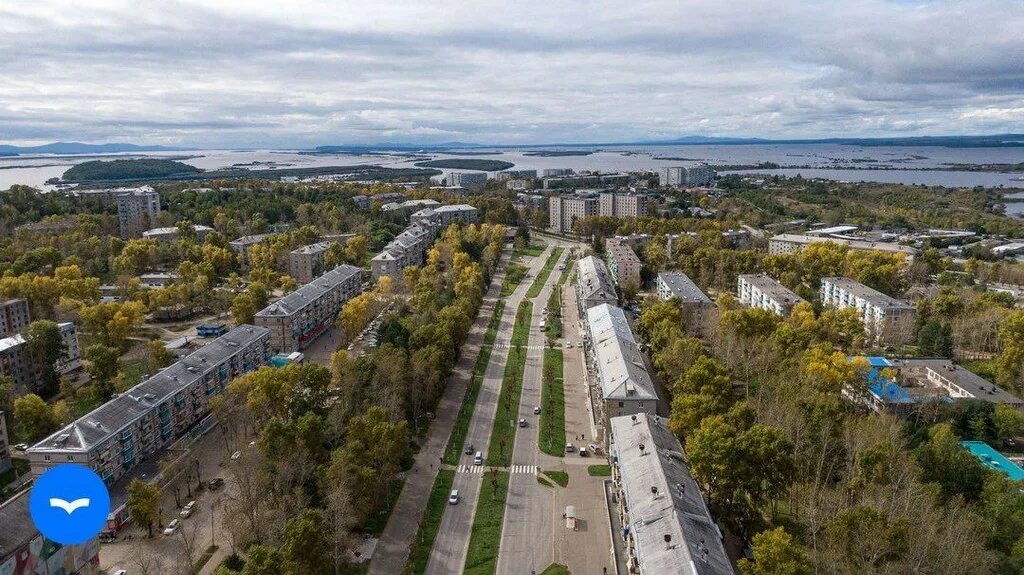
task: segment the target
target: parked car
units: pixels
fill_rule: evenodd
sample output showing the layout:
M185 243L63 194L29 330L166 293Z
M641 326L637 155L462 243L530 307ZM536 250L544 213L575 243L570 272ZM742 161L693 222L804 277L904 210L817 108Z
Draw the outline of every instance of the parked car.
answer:
M123 569L119 569L112 574L115 575L127 575L127 570Z
M599 447L595 444L591 443L588 447L591 452L596 455L599 451Z
M519 421L519 427L523 428L527 427L527 421L525 418L521 418Z
M453 505L458 504L460 497L458 490L453 489L451 492L448 500L449 504Z
M573 347L573 346L572 342L567 342L566 344L566 348L568 349L572 349Z
M193 500L188 502L182 509L180 513L180 518L187 518L191 516L195 509L196 501Z
M238 460L241 456L241 451L235 451L231 456L230 458L233 460Z
M588 457L589 455L588 451L584 448L580 448L579 451L579 456L582 457Z
M15 449L19 451L25 451L28 449L28 445L23 443L19 443L14 446Z
M464 453L468 455L472 455L474 451L474 446L471 444L466 444L464 448Z
M538 406L534 408L534 414L538 415L541 414L542 409L540 408L542 407Z
M180 519L173 519L167 526L162 533L166 536L172 536L176 531L180 524Z
M575 451L575 446L571 443L567 443L565 447L565 451L568 453L571 453Z
M212 479L208 482L208 486L211 491L214 491L218 489L223 486L224 482L222 478L217 477L217 478Z

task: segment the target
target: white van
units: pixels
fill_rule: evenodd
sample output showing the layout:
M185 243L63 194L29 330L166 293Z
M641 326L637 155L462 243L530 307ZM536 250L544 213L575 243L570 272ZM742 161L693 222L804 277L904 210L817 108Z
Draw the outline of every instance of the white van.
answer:
M483 459L482 452L478 451L475 453L474 460L474 465L482 465L483 463Z

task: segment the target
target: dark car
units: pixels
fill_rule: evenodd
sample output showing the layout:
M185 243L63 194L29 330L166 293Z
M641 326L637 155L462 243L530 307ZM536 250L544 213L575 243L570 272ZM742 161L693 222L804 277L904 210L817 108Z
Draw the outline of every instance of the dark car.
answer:
M211 491L216 490L223 486L224 480L220 477L212 479L208 482L208 486Z

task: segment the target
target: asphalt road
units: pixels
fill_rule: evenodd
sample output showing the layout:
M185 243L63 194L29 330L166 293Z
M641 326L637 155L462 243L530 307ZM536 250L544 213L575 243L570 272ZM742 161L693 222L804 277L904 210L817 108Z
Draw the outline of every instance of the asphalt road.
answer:
M486 452L495 418L516 312L533 280L542 268L549 252L549 248L541 256L535 257L529 266L529 277L523 280L510 297L504 299L505 305L496 334L495 343L484 377L471 420L467 440L473 447L473 451L481 451L486 460ZM474 512L481 488L483 475L479 473L456 472L452 488L459 490L461 501L456 505L449 505L445 512L434 544L426 571L428 575L458 573L462 571L468 547ZM459 464L473 468L473 455L463 455ZM512 477L522 475L513 473Z

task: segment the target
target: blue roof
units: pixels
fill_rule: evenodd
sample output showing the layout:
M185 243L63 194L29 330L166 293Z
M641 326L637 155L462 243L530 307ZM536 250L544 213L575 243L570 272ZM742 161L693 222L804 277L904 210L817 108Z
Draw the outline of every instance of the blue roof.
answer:
M867 357L872 367L867 375L868 384L873 395L888 403L911 403L915 402L914 398L903 388L889 379L881 376L881 370L892 365L889 361L882 357Z
M886 358L878 356L868 356L867 359L872 367L891 367L892 365Z
M1024 480L1024 470L1017 464L1007 458L984 442L978 441L965 441L960 444L966 448L987 467L992 470L1000 472L1006 475L1012 480Z

